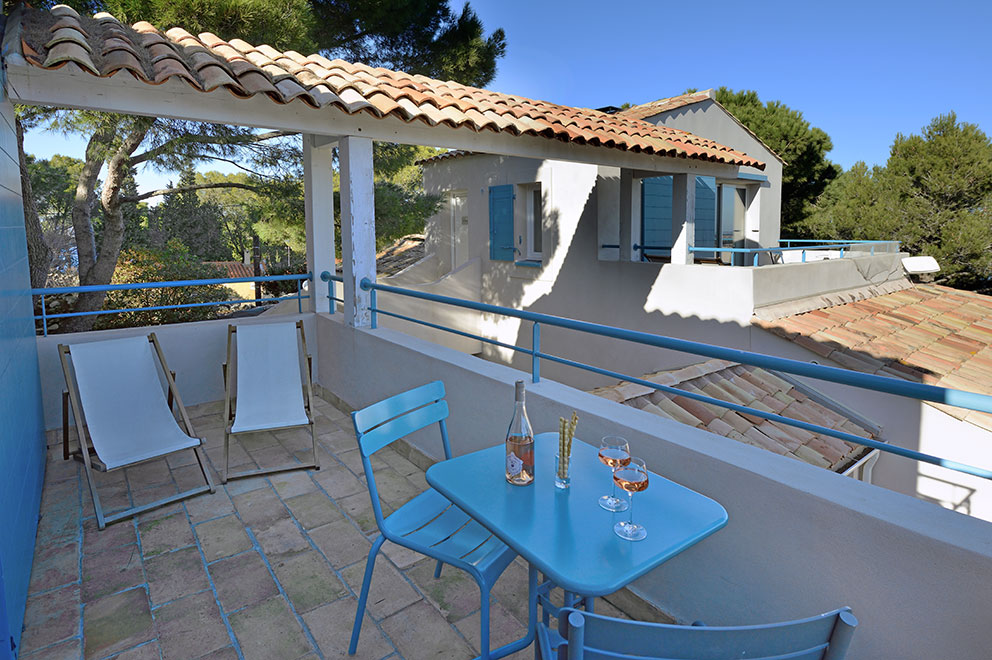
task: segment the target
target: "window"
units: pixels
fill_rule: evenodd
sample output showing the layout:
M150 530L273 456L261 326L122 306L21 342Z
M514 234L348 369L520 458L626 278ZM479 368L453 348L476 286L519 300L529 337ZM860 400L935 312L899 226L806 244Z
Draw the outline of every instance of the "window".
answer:
M542 257L543 237L543 201L541 185L539 183L533 186L528 187L526 201L526 259L540 261Z
M513 261L516 251L513 241L514 236L513 209L514 194L512 185L503 185L501 186L491 186L489 190L490 252L490 259L496 261Z
M634 258L644 260L670 257L672 244L673 184L673 176L662 176L641 179L641 232ZM698 247L717 247L717 187L714 177L695 177L695 228L693 244ZM715 252L694 253L697 258L712 259L716 257Z

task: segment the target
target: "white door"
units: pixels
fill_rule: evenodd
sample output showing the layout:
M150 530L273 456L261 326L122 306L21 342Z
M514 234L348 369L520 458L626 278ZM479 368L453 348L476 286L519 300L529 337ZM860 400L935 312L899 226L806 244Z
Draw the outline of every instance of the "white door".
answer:
M468 261L469 231L469 218L467 212L467 195L463 192L450 193L449 201L450 217L452 271Z

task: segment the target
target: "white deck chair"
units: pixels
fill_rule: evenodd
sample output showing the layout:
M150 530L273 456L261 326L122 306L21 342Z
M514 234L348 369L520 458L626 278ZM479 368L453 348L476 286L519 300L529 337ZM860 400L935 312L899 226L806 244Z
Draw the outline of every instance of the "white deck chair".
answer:
M228 325L227 361L223 366L225 385L225 429L223 484L230 479L300 469L320 469L312 415L311 357L307 352L302 321L258 324ZM297 463L229 474L229 436L244 433L300 427L309 427L313 449L313 462ZM232 354L232 345L237 347Z
M164 505L215 489L205 465L200 440L195 434L154 332L147 337L132 337L58 346L79 440L79 448L74 457L83 462L99 528L103 529L106 525ZM103 513L91 470L112 471L187 449L194 451L206 485L154 502L109 515ZM180 428L163 389L163 377L171 399L177 404L185 431Z

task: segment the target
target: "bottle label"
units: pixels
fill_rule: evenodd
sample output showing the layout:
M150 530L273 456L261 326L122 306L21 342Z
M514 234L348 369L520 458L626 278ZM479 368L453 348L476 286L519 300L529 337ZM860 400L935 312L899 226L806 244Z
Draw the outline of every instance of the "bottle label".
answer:
M519 475L525 463L511 451L506 457L506 471L508 475L513 476Z

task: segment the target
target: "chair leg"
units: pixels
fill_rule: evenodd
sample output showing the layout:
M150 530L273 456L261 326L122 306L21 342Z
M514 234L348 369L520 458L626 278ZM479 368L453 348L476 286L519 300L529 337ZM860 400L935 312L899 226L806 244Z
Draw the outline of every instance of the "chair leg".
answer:
M90 491L99 530L103 530L106 526L105 518L102 509L94 480L92 475L90 465L84 464L85 472L88 486ZM86 451L84 446L83 451Z
M228 480L229 462L229 447L230 433L225 429L224 442L224 466L221 480L222 484L226 484Z
M440 578L443 565L443 563L441 560L437 560L437 561L434 573L434 578L436 579Z
M376 555L386 539L383 535L380 535L373 544L369 553L361 591L358 602L353 629L348 652L349 656L356 654L362 624L364 617Z
M210 490L210 493L216 493L216 488L210 476L203 456L201 447L199 445L193 449L203 476Z
M318 454L313 421L309 425L312 442L313 452L313 456L314 470L320 470L320 463L319 459Z
M480 592L480 660L489 660L490 656L490 616L489 591L488 586L480 582L479 585Z

